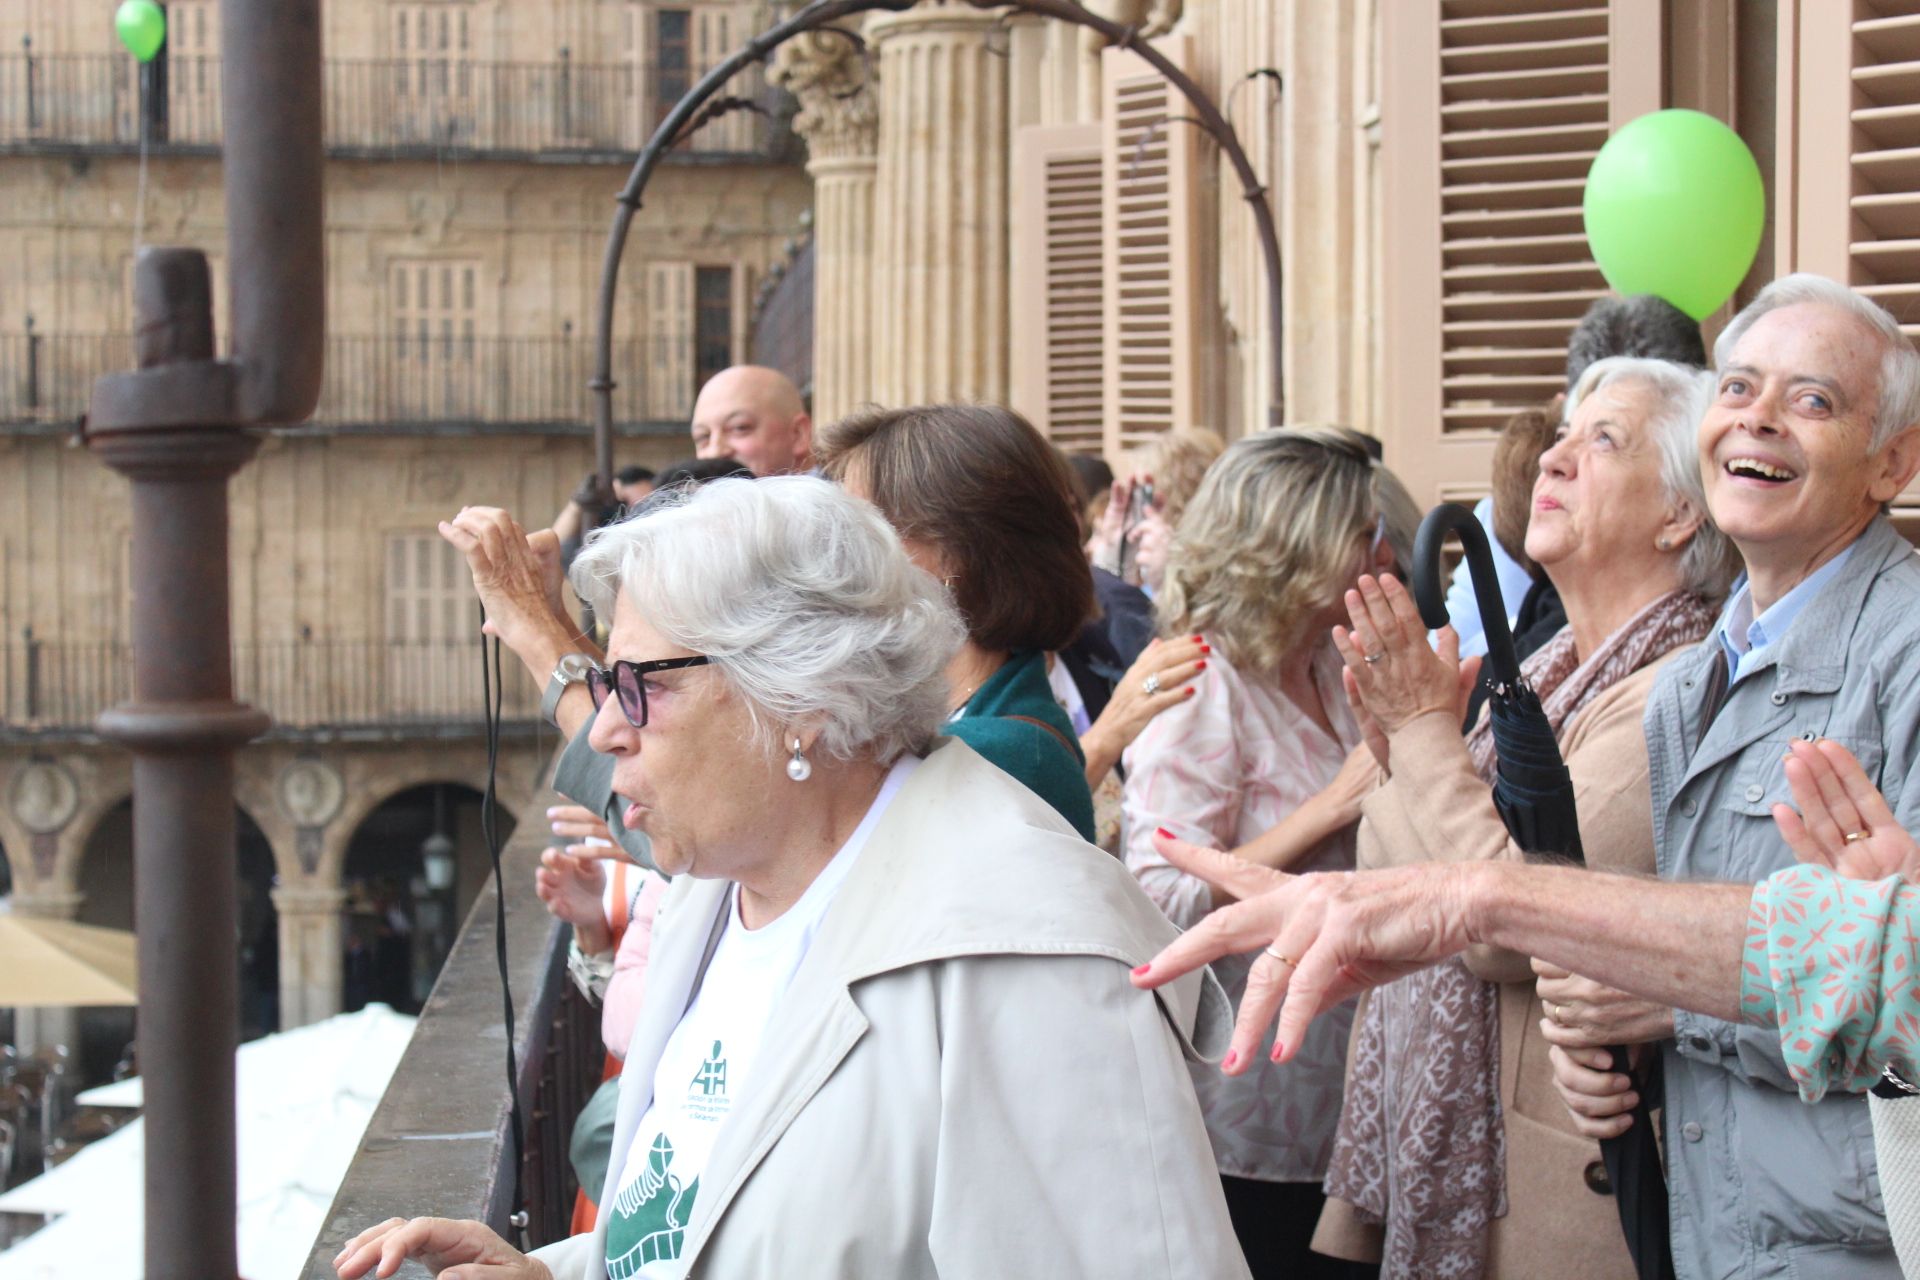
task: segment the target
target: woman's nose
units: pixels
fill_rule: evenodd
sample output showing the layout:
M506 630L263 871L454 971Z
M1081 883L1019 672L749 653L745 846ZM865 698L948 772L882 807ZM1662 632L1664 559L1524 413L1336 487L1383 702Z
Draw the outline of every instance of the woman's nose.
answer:
M634 730L619 707L618 698L610 694L597 710L591 723L588 740L594 750L603 754L624 755L634 748Z
M1539 462L1540 473L1561 477L1571 474L1573 468L1574 450L1566 437L1552 444L1541 456Z

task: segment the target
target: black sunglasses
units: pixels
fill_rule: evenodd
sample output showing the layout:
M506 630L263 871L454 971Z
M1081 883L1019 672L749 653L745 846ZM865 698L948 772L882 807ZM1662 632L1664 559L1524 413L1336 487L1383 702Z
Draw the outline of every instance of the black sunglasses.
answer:
M649 716L644 677L656 672L689 668L710 663L712 659L705 655L634 662L623 660L613 662L609 667L590 667L586 674L586 682L596 713L602 708L610 690L615 694L621 709L629 723L637 729L646 727Z

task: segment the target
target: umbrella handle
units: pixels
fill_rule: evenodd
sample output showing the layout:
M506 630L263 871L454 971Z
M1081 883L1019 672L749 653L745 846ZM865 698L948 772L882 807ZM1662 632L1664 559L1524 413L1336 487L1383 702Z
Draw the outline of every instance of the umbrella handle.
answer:
M1469 508L1453 503L1442 503L1433 508L1421 522L1413 547L1412 588L1423 620L1430 629L1447 625L1446 584L1441 571L1443 546L1450 531L1460 537L1488 643L1487 662L1496 683L1510 683L1519 678L1519 665L1487 535Z

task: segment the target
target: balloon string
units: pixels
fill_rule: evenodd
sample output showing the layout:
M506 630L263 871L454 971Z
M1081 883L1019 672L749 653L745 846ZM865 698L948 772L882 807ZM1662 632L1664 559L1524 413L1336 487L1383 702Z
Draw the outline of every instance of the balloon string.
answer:
M140 137L136 201L136 216L134 232L134 252L137 256L144 243L144 221L146 201L148 156L146 132L143 126Z

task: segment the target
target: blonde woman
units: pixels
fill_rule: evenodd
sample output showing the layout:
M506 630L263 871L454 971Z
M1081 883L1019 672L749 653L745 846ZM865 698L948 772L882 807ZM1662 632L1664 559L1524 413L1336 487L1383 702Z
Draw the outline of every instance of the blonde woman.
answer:
M1343 428L1319 427L1264 432L1238 441L1208 470L1175 532L1158 609L1163 635L1202 635L1213 651L1195 695L1152 721L1125 755L1124 850L1130 871L1175 925L1190 926L1223 902L1205 882L1174 867L1153 848L1155 830L1287 870L1351 869L1360 792L1375 772L1341 688L1341 659L1329 639L1346 591L1363 575L1404 570L1419 514L1401 482L1371 459L1362 436ZM1319 1019L1293 1062L1276 1066L1263 1053L1250 1070L1230 1076L1203 1064L1193 1074L1239 1239L1255 1276L1343 1276L1351 1272L1308 1249L1341 1102L1350 1008ZM1219 960L1214 969L1237 1003L1253 956Z

